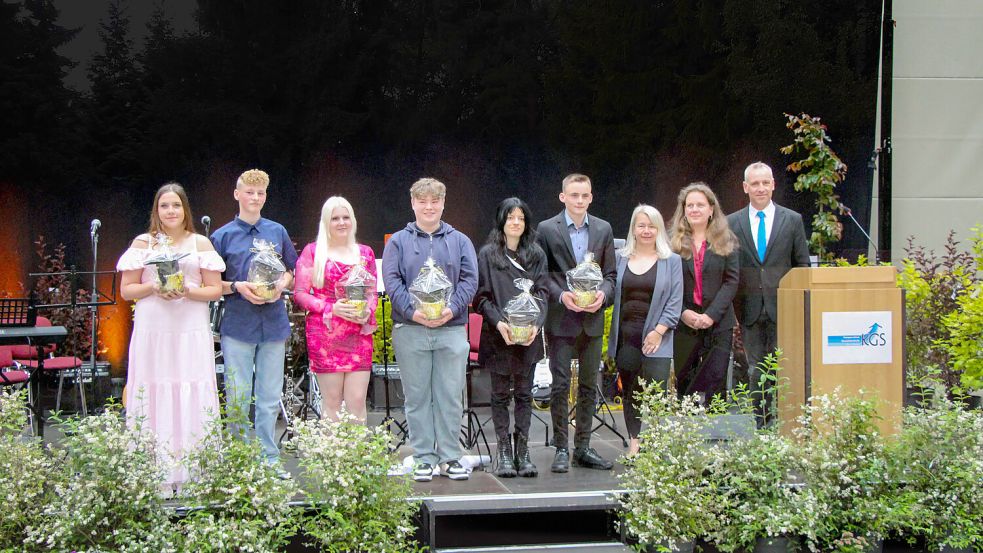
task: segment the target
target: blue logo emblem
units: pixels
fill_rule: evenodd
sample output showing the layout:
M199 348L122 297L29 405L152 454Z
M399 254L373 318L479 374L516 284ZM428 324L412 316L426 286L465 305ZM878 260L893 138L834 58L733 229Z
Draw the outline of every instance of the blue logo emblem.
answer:
M875 322L870 327L867 332L862 334L850 335L831 335L827 337L827 345L831 347L851 346L854 347L877 346L885 346L887 342L885 334L879 330L883 326Z

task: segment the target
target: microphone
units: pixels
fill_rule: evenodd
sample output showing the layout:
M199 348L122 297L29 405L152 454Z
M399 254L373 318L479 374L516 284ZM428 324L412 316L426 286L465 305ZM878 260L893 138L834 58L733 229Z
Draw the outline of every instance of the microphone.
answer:
M90 226L90 236L94 239L97 234L98 230L101 226L101 221L98 219L92 219Z
M873 264L876 265L879 263L877 246L873 241L869 235L852 214L852 210L847 206L841 203L840 205L842 212L850 218L865 237L873 248L874 253L873 260Z
M209 233L210 225L211 221L210 216L206 215L201 218L201 222L204 227L205 231L205 236L208 237Z

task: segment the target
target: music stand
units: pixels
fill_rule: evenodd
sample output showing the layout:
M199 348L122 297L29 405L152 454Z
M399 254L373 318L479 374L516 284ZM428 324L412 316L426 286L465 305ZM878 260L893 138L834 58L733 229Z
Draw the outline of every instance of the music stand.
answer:
M54 277L67 277L70 285L70 302L58 304L37 304L36 309L77 308L89 308L92 312L92 322L90 352L90 381L95 385L96 369L95 356L98 318L97 311L99 306L116 305L116 271L78 271L73 264L68 271L37 273L29 273L29 277L35 278ZM91 277L92 287L90 301L86 302L78 301L78 277ZM82 416L86 416L88 412L84 386L83 371L80 367L78 374ZM108 293L101 291L97 288L97 277L111 274L111 287Z
M611 408L599 384L595 382L595 403L593 417L597 422L591 429L591 433L595 433L603 427L606 427L622 440L623 447L628 447L628 442L626 438L619 430ZM579 370L574 370L573 363L575 362L579 364L579 360L571 360L571 375L570 388L571 394L578 388ZM571 422L575 424L576 412L576 398L572 398L570 410L568 416ZM604 369L602 364L597 371L600 372ZM605 418L605 411L610 420L610 422Z
M408 431L405 421L398 421L392 415L392 410L390 394L390 380L389 376L390 370L388 358L389 357L388 340L386 325L386 306L389 302L389 297L385 294L382 278L377 279L379 288L378 293L380 300L381 319L377 318L378 323L382 333L382 353L383 371L384 403L385 415L380 425L386 428L399 441L389 447L394 452L407 441ZM399 432L391 430L394 425Z

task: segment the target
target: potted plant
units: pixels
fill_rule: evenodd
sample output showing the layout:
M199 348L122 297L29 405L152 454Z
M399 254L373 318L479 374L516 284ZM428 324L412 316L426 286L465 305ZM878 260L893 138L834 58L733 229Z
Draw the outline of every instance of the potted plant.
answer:
M243 440L227 431L221 418L216 417L207 428L205 436L196 449L186 457L185 462L190 474L190 479L181 492L181 502L189 507L182 509L178 520L182 551L215 552L240 551L270 552L283 551L297 528L297 511L289 503L297 491L296 482L279 478L276 468L264 461L258 440Z
M898 484L898 504L906 506L895 513L899 523L894 530L896 535L912 544L923 542L928 551L940 551L947 547L978 550L983 549L983 446L983 412L964 410L960 404L939 397L929 408L907 408L903 415L904 426L898 438L890 447L890 479Z
M845 398L837 390L830 394L812 397L799 421L800 425L795 432L798 449L802 458L802 474L809 492L823 507L816 520L814 534L809 536L808 544L811 549L822 551L875 551L890 530L897 498L888 475L888 459L883 438L877 428L877 398L861 391L861 396Z
M58 474L55 469L55 465L44 450L38 439L24 437L24 431L27 426L26 410L27 406L25 390L16 391L2 390L0 394L0 494L4 499L4 512L0 520L0 551L31 550L23 541L29 528L42 528L45 523L43 516L45 505L58 500L53 493Z
M158 454L155 437L138 421L128 425L118 404L110 403L101 414L55 421L64 435L63 440L49 452L57 461L56 468L47 474L52 491L42 506L43 521L27 529L23 550L32 551L151 551L158 552L179 550L175 542L175 532L161 495L165 471Z
M302 471L300 479L307 506L301 525L311 545L322 551L342 553L370 552L375 553L400 553L420 550L420 546L413 541L413 517L418 511L419 503L408 500L413 488L407 476L386 476L396 460L389 447L391 437L385 428L368 427L345 413L338 422L320 420L296 422L290 446L296 451Z
M640 407L643 429L640 434L641 451L628 461L628 468L620 477L627 493L623 500L622 529L643 547L653 551L691 551L695 540L705 535L713 522L712 507L718 496L705 476L710 459L704 432L706 411L694 395L679 399L674 392L662 390L659 385L645 385L640 393L642 400Z
M713 461L708 468L708 477L717 493L714 509L715 524L707 536L720 551L787 551L798 546L800 535L810 542L816 539L815 522L825 515L824 507L811 488L803 485L800 475L803 469L803 461L797 444L773 430L765 429L758 431L748 438L736 440L714 451Z

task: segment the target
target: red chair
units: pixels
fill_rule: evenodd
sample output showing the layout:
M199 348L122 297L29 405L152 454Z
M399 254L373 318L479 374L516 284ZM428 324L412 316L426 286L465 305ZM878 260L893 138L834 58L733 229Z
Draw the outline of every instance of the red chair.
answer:
M84 400L82 388L81 368L83 363L80 358L72 356L55 356L56 344L49 344L43 347L45 354L42 360L37 358L37 351L35 347L33 356L26 358L20 358L15 355L15 360L24 366L34 370L41 368L41 375L54 373L58 373L58 391L55 409L60 410L64 378L74 376L79 392L80 406ZM44 317L38 316L36 326L52 326L50 320ZM24 346L14 346L14 348L21 348Z
M32 429L33 427L33 411L30 409L33 404L32 391L29 383L31 375L28 371L22 369L19 363L14 360L13 355L14 346L0 346L0 386L10 386L18 389L26 387L28 391L28 419Z
M479 366L478 357L481 332L483 319L481 315L477 313L469 313L467 326L469 343L470 347L468 362L470 368Z

